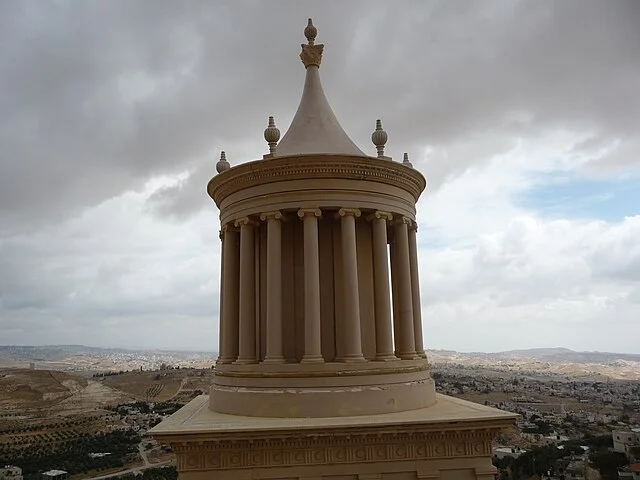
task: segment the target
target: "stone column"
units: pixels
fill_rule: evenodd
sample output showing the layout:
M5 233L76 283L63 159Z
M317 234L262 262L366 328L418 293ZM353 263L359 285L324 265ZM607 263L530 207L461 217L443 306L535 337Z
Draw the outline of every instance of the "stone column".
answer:
M235 221L235 226L240 228L240 264L239 283L240 287L239 298L239 352L238 359L233 363L240 364L246 364L257 363L256 356L256 331L255 308L255 257L254 222L246 216Z
M219 236L221 243L220 279L219 284L219 327L218 331L219 337L219 342L218 351L219 355L215 364L222 363L225 348L223 343L224 331L223 313L224 309L224 249L225 245L224 238L224 233L222 229L219 232Z
M299 209L298 216L303 220L304 244L304 323L305 346L304 353L301 363L324 363L321 350L321 327L320 294L319 248L318 233L318 219L321 215L321 209Z
M260 214L260 219L267 222L266 301L266 350L264 363L284 363L285 360L282 351L282 274L281 270L282 262L281 221L283 216L279 210Z
M426 358L423 341L423 336L420 293L419 280L419 270L417 252L417 222L412 222L409 228L408 234L409 238L409 252L410 258L411 280L412 306L413 311L415 350L419 357Z
M344 285L344 348L342 358L338 359L343 362L350 362L365 361L362 351L361 328L359 302L359 292L357 262L357 246L355 224L355 219L361 215L360 209L341 208L337 214L341 219L341 237Z
M218 362L225 364L233 363L237 359L238 353L239 326L238 319L239 298L238 294L239 280L239 270L237 242L238 232L232 225L227 224L222 227L221 234L223 241L222 253L221 312L220 328L221 342L221 349Z
M398 287L397 289L398 281L396 256L396 249L395 232L393 232L393 239L389 242L390 268L392 303L393 332L394 342L394 352L397 357L400 350L400 320L398 302L399 304L398 295Z
M413 307L411 284L411 277L409 247L408 230L408 225L412 221L406 217L401 217L395 226L395 248L397 272L398 311L399 317L400 342L399 343L400 351L397 352L401 359L414 359L419 358L415 351Z
M387 236L387 221L392 220L392 216L389 212L377 211L370 217L372 221L373 241L373 252L375 319L376 354L375 361L385 361L397 359L394 354L393 350L392 327L389 279Z

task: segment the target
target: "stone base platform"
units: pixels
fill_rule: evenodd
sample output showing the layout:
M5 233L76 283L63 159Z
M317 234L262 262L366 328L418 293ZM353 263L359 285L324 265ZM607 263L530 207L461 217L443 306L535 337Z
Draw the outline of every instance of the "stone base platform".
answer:
M495 469L491 464L493 436L514 423L518 415L438 394L435 405L422 409L384 414L318 418L268 418L240 416L217 413L208 409L209 397L205 395L198 397L173 415L152 429L150 433L160 442L170 445L177 456L181 480L247 480L251 479L308 480L413 480L422 479L461 480L474 479L493 480Z
M217 365L210 393L210 409L217 412L242 416L292 418L373 415L425 408L436 403L435 383L430 376L427 359L382 362L302 364Z

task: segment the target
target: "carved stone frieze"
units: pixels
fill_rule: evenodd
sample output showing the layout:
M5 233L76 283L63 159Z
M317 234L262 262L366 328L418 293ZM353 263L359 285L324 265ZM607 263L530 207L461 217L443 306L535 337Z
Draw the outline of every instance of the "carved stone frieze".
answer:
M388 462L487 456L492 456L491 438L496 432L489 430L437 434L437 433L341 435L319 435L317 431L311 436L298 435L297 438L226 441L171 442L178 459L178 467L180 471L213 470L335 464L358 464L372 462Z

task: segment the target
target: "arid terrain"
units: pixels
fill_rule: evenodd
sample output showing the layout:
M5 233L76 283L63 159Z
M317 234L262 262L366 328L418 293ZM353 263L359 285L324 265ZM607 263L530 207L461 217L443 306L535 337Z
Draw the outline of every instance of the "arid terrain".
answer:
M538 375L573 377L582 379L603 380L607 378L621 380L640 380L640 355L602 352L577 352L563 348L520 350L492 353L484 353L480 352L464 353L447 350L431 350L427 351L431 363L435 365L459 365L467 367L473 367L486 368L491 370L525 374L529 372Z
M476 367L499 371L523 373L533 372L537 375L557 375L596 380L601 379L640 380L640 355L633 354L598 352L577 352L559 347L555 348L520 350L492 353L476 352L466 353L449 350L427 350L432 365L460 365L466 367ZM216 352L200 352L110 349L73 345L71 346L0 346L0 367L29 368L31 364L37 370L53 370L82 373L88 375L100 372L139 371L159 370L163 365L184 368L208 369L213 366L217 357ZM135 391L136 396L144 393Z
M144 352L96 351L70 354L64 347L59 350L51 347L46 355L32 348L19 350L32 355L18 358L14 350L11 361L31 368L0 368L0 460L21 465L27 474L26 480L36 480L39 470L57 468L69 471L74 480L99 477L117 472L129 474L171 465L174 456L165 446L159 445L145 432L199 394L206 393L213 377L213 368L184 368L194 359L184 359L174 352L164 357L155 351L149 359ZM632 424L640 422L640 383L630 378L638 378L637 362L628 356L610 360L603 354L591 354L582 358L570 357L576 352L559 352L555 349L538 353L468 354L435 351L429 352L432 365L431 371L439 392L519 413L522 418L516 427L500 436L498 443L526 449L533 448L552 431L572 439L592 435L606 435L622 421ZM126 368L127 364L114 361L123 358L134 358L136 363L158 364L154 370ZM57 361L65 355L65 369L75 365L76 371L43 369ZM99 363L122 367L90 371L78 366ZM208 366L214 359L201 356L198 361Z
M0 461L12 460L22 466L37 464L45 468L60 468L71 471L73 477L78 479L104 475L117 471L136 471L170 465L174 455L145 434L148 429L197 395L205 392L213 374L211 369L166 369L154 371L117 372L105 376L46 370L11 368L2 368L0 372ZM78 460L88 455L92 459L89 463Z

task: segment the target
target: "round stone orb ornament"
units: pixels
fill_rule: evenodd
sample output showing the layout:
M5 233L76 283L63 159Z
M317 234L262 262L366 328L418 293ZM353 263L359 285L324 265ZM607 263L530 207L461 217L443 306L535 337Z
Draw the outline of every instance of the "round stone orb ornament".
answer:
M276 150L277 143L280 138L280 131L275 125L274 117L269 115L268 126L264 132L264 138L269 146L270 154L274 155Z
M309 46L310 45L314 45L315 39L317 35L317 28L313 25L312 20L313 19L309 18L307 27L304 30L304 34L308 41Z
M216 167L217 172L220 173L229 169L230 169L230 165L226 158L226 155L224 151L222 151L220 156L220 160L217 162Z
M384 157L384 151L385 145L388 139L388 134L382 129L382 123L379 118L376 122L376 129L372 134L371 139L377 150L377 154L378 158Z

